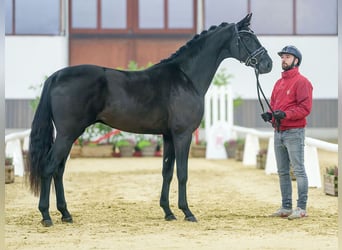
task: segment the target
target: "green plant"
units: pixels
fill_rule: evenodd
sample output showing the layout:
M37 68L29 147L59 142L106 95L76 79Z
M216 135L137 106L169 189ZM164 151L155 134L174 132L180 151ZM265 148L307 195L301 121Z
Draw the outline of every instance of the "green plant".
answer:
M98 144L93 142L94 141L98 139L102 136L103 136L112 131L112 128L102 123L95 123L86 128L85 132L83 133L79 139L80 144L82 145L86 144L89 145L92 141L92 144ZM108 137L103 140L106 144L111 143L111 137Z
M224 146L232 147L236 147L240 148L244 146L244 142L245 142L243 138L239 138L235 139L229 139L229 140L224 142Z
M44 82L45 82L48 77L49 76L45 76L44 81L42 83L35 85L33 85L29 86L29 89L40 93L43 87ZM38 106L40 99L40 95L37 95L34 99L30 100L30 106L34 112L35 112Z
M233 78L233 75L231 74L226 73L226 69L225 68L221 68L215 75L212 81L212 84L218 86L224 86L229 84L231 79Z
M8 165L6 166L11 165L13 164L13 158L8 156L6 156L5 161L5 165Z
M152 136L148 135L137 135L137 139L136 148L138 151L144 148L144 147L151 146L155 146L157 147L159 145L160 141L156 135Z
M148 68L153 65L150 61L146 66L138 66L138 63L133 60L130 60L128 64L126 70L134 71L137 70L142 70ZM121 69L119 70L125 69L120 67L119 67L116 69Z
M326 170L326 174L336 176L338 176L338 167L336 166L329 166L331 167L327 167Z

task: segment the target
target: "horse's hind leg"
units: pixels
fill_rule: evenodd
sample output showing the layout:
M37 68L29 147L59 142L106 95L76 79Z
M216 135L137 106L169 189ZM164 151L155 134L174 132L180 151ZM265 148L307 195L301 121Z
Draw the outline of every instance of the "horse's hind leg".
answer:
M176 218L172 212L169 205L169 194L170 184L173 176L175 157L174 145L173 144L172 138L168 137L164 135L163 137L164 141L164 147L163 145L164 150L163 155L163 171L162 169L163 182L160 201L160 205L163 209L165 213L165 220L175 220Z
M65 197L64 193L63 176L65 168L65 163L66 159L64 159L64 161L59 166L57 172L53 175L54 180L56 196L57 204L57 208L60 212L62 215L62 222L66 222L70 223L74 222L71 215L67 209L67 206Z
M39 209L41 211L43 218L42 224L45 226L52 226L52 221L49 214L49 198L51 181L53 175L55 185L57 204L57 209L61 212L62 216L62 221L68 222L72 222L72 217L68 211L64 194L63 179L62 180L65 167L65 163L73 142L72 140L68 139L62 137L57 135L57 137L53 145L49 154L49 162L48 167L42 177L41 194L40 196Z
M55 187L56 196L57 208L61 213L62 215L62 221L72 223L73 221L72 217L68 210L67 209L67 205L64 192L63 177L64 172L65 168L65 164L69 153L72 146L73 140L62 138L58 138L58 135L55 144L56 155L60 160L57 171L53 175Z
M38 207L42 215L42 222L41 220L42 225L48 227L53 225L49 212L49 203L50 191L52 176L44 176L42 177L41 178L41 183L40 194L39 205Z

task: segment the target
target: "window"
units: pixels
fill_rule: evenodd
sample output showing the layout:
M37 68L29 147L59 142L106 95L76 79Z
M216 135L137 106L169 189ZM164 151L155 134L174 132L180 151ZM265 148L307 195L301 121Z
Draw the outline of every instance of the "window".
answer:
M158 33L182 33L193 34L196 30L196 4L197 0L70 0L70 33L86 33L95 34L104 33L108 34L113 33L113 34Z
M224 21L229 22L236 22L240 20L248 13L253 13L253 17L251 27L257 34L268 35L337 35L337 0L271 0L204 0L204 28L207 29L212 25L216 25Z
M297 22L296 31L297 34L337 34L337 0L323 0L325 1L317 0L296 0L296 18Z
M102 0L101 17L101 27L104 29L126 29L127 27L127 19L126 15L127 11L127 5L126 0Z
M177 0L169 0L168 3L169 4L168 9L168 26L169 28L180 29L184 28L188 29L192 29L195 25L194 24L194 10L194 5L192 0L185 0L181 1Z
M139 10L138 14L139 18L139 28L142 29L161 29L165 26L164 19L164 0L139 0Z
M270 34L274 35L287 34L291 34L293 31L293 0L271 0L273 1L265 0L257 0L251 1L251 11L253 14L253 20L251 26L255 33L262 34ZM267 14L264 12L267 11Z
M205 10L204 14L205 22L205 29L209 28L213 25L218 25L223 22L234 23L240 20L247 14L248 2L247 0L206 0L204 6Z
M27 35L31 34L36 35L60 35L60 18L61 14L60 5L61 5L60 0L29 0L31 1L23 0L6 0L6 24L5 26L6 34L10 34Z
M81 29L90 28L94 28L93 29L97 28L97 0L73 0L72 3L72 13L73 11L72 20L72 28L77 28Z
M6 10L5 19L5 33L8 34L12 34L13 32L13 4L12 0L6 0L5 5Z

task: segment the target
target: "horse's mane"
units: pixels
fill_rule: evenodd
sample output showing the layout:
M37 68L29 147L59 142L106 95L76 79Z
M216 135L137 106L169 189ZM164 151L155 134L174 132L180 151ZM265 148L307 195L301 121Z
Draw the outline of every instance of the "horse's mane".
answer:
M170 61L177 57L186 50L194 46L194 44L196 44L204 37L206 37L210 35L216 31L220 29L229 25L231 24L224 22L223 22L218 26L214 25L209 28L208 30L204 30L199 34L194 35L192 39L189 40L186 44L181 47L174 53L169 57L165 59L163 59L159 62L162 63L168 62Z

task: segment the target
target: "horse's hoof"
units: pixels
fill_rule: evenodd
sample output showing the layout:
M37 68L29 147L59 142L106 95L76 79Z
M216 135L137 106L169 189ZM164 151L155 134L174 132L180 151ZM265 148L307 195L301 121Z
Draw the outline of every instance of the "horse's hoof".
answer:
M52 220L42 220L41 223L44 227L51 227L53 225Z
M62 217L61 219L63 223L73 223L73 220L71 216L69 217Z
M171 215L166 215L165 218L166 221L170 221L177 220L174 214L169 214Z
M184 220L186 221L193 222L197 222L197 221L196 217L192 215L192 216L185 217Z

